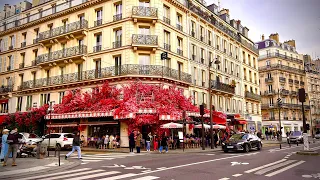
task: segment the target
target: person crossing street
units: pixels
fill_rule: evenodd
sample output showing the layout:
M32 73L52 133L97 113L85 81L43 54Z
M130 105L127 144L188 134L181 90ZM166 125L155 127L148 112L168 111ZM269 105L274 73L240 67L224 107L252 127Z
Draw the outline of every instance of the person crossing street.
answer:
M65 157L66 160L74 151L77 151L78 155L78 159L82 159L81 155L80 140L80 133L78 132L76 132L73 138L72 149L73 150L69 152Z

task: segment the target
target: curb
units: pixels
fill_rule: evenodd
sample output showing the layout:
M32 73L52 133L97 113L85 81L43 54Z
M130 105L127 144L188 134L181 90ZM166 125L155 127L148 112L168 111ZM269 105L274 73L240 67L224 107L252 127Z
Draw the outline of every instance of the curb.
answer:
M55 167L49 167L49 168L37 171L28 172L24 173L16 174L18 175L13 175L1 176L1 179L12 179L21 178L25 178L25 176L34 175L44 174L50 172L54 172L59 171L63 169L64 170L70 169L79 166L81 163L81 161L73 160L66 160L70 162L66 165L59 166Z
M320 153L319 153L315 151L300 151L295 154L302 155L316 156L320 156Z

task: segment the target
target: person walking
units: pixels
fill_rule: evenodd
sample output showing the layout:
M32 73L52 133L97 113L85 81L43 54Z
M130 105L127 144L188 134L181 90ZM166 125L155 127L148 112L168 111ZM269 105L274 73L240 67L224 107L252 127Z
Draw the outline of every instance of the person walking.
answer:
M147 135L146 139L147 149L146 147L148 153L149 151L150 153L150 144L152 137L151 132Z
M217 148L218 142L218 133L216 131L214 134L214 144L215 148Z
M136 145L137 153L140 153L140 151L142 136L141 134L138 130L135 144Z
M6 129L4 129L2 133L3 134L2 139L1 151L0 158L1 162L5 161L4 160L4 158L7 153L9 148L9 144L7 142L7 138L10 130Z
M4 159L3 167L4 165L5 167L10 154L13 153L13 157L12 166L17 166L16 161L17 152L19 144L19 138L22 138L21 134L20 136L17 129L16 126L10 133L7 138L6 142L9 144L8 149L8 151Z
M133 150L135 145L134 130L132 130L129 136L129 143L130 153L134 153Z
M154 151L158 150L158 139L156 135L154 135L153 142L153 147Z
M104 149L108 149L107 148L109 149L108 145L109 147L109 137L110 136L106 135L104 141L104 146L103 144Z
M161 154L164 147L166 151L167 154L168 150L168 146L167 142L168 144L167 140L168 140L166 136L165 135L164 133L161 140L161 144L159 150L159 151Z
M82 159L81 155L80 140L80 133L78 132L74 133L77 134L73 136L72 151L70 151L65 157L66 160L74 151L77 151L78 155L78 159Z

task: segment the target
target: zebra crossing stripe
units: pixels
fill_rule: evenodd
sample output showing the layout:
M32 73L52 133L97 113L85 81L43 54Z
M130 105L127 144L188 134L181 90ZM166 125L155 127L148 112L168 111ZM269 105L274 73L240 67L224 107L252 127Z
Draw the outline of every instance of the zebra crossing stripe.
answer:
M129 173L127 174L125 174L117 176L110 177L101 179L98 180L116 180L124 178L127 178L131 177L136 176L139 174Z
M47 180L53 180L58 179L67 178L72 176L72 174L71 175L68 171L64 173L66 174L61 176L49 177L45 179ZM78 176L83 175L96 173L105 171L103 170L91 170L89 171L82 172L74 174L73 175L74 176Z
M82 180L86 179L95 178L103 176L111 175L121 173L118 171L109 171L111 172L97 173L93 174L79 177L77 177L69 179L67 180Z
M133 179L131 180L152 180L157 179L160 177L150 176L146 176L144 177Z
M254 174L261 175L272 170L285 166L296 161L297 160L288 160L285 162L283 162L267 168L266 168L258 171Z
M255 168L250 170L245 171L245 173L249 173L262 169L266 167L272 166L272 165L280 163L286 161L286 159L284 159L271 163L267 164L260 167Z
M42 175L30 177L23 178L21 179L17 179L20 180L28 180L33 179L31 180L35 179L44 178L49 176L53 176L60 175L68 173L77 173L77 172L90 170L90 168L84 168L80 169L72 170L65 172L66 171L55 173Z
M83 159L87 159L98 160L111 160L115 158L107 158L93 157L88 157L82 156ZM73 159L78 159L78 157L70 157Z
M270 173L264 176L270 177L285 171L301 164L305 162L306 161L300 161L294 164L292 164L286 167L274 172Z

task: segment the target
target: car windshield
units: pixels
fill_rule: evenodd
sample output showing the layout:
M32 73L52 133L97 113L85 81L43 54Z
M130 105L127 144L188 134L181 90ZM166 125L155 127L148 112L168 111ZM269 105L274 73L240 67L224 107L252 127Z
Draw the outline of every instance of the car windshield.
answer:
M301 134L301 132L297 131L293 132L292 131L291 136L300 136Z
M233 140L242 140L247 139L247 134L235 134L231 136L230 139Z
M40 137L33 133L24 133L22 134L26 137L24 138L38 138Z

